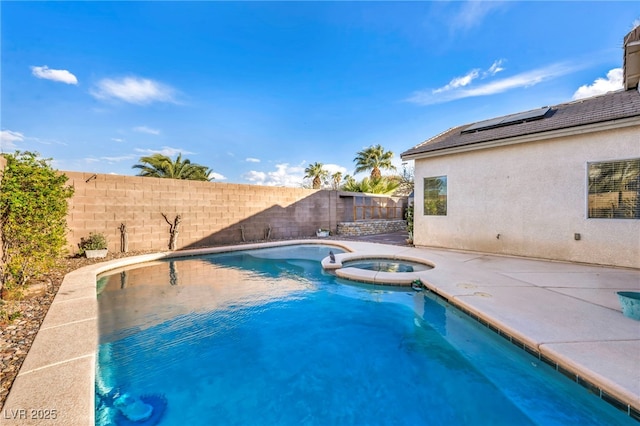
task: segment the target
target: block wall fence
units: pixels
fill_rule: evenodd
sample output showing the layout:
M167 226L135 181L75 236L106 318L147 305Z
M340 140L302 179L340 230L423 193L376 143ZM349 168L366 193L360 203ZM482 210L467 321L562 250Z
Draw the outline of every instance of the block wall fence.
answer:
M1 182L4 169L6 165L7 161L3 156L0 156L0 182ZM3 260L3 244L0 243L0 265L2 264ZM2 241L2 231L0 228L0 241Z
M312 237L318 228L336 230L338 213L342 214L337 191L208 182L77 172L62 172L69 177L67 184L74 186L75 192L70 202L67 222L69 229L67 237L69 251L76 254L81 237L86 237L92 232L105 233L110 251L121 251L121 226L126 226L129 251L152 250L168 250L170 235L170 226L163 213L172 224L177 215L181 216L176 248L180 249L237 243L247 241Z

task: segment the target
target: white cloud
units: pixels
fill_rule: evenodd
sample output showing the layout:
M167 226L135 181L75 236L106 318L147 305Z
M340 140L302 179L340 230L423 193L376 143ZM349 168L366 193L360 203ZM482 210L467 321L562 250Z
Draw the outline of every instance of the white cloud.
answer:
M261 161L260 159L248 157L248 158L245 159L246 162L260 163Z
M446 92L468 86L476 79L480 77L483 79L494 75L504 70L505 69L501 66L503 61L502 59L495 61L487 70L483 71L479 69L474 69L468 72L465 76L455 77L446 85L432 91L433 94L437 94Z
M2 130L0 133L0 147L3 150L13 150L17 148L16 142L22 142L26 141L30 143L36 143L44 145L58 145L65 146L68 144L63 141L61 141L54 139L44 139L36 137L30 136L26 136L22 133L9 130Z
M501 58L500 60L496 60L487 71L483 72L483 78L485 78L489 76L493 76L499 72L504 71L505 67L502 67L503 60Z
M0 139L4 142L13 142L20 141L24 140L24 135L21 133L8 130L4 130L0 131Z
M16 149L16 142L22 142L25 138L23 134L19 132L15 132L10 130L2 130L0 133L0 149L3 151L8 150L12 150Z
M111 138L112 141L120 143L125 141L124 139L120 138Z
M212 178L216 181L226 180L227 178L227 177L221 174L214 172L210 173L209 176L210 180Z
M136 148L135 151L146 155L161 154L170 157L176 156L179 154L185 155L189 154L193 154L193 152L188 151L181 149L174 148L166 146L159 150L146 149L142 149Z
M287 163L277 164L275 171L265 172L252 170L242 175L244 179L254 184L268 186L301 187L305 179L305 161L294 167ZM345 176L347 174L347 168L334 164L324 164L323 168L329 172L329 176L339 171Z
M133 155L125 155L121 156L113 157L106 156L100 157L100 160L102 160L113 163L118 162L124 161L128 161L134 159L138 158L137 157Z
M46 66L31 66L32 74L36 77L41 79L45 79L69 84L77 85L78 83L76 76L71 73L67 70L50 69Z
M160 130L147 127L148 126L138 126L133 128L133 132L134 131L141 133L144 133L154 135L158 135L161 133Z
M440 88L433 90L433 94L445 92L450 90L455 89L469 85L471 82L479 76L479 69L474 69L469 72L465 75L461 77L456 77L451 80L448 84Z
M489 13L498 8L502 7L504 2L496 1L486 2L488 1L469 0L461 4L460 10L454 18L451 24L452 29L469 29L481 24L484 19Z
M95 88L91 89L90 94L100 100L108 100L115 99L134 104L143 105L149 104L155 102L167 102L176 103L174 98L176 90L171 87L153 80L135 77L127 77L119 80L111 79L103 79L98 82Z
M242 175L243 178L248 181L255 184L262 185L263 185L267 178L267 174L264 172L254 171L252 170Z
M303 166L290 166L288 163L276 164L276 170L269 172L251 171L242 175L245 180L258 185L271 186L300 187L303 181L304 175L305 175Z
M343 177L348 174L347 168L344 167L339 165L333 164L325 164L324 163L323 168L329 172L329 176L330 176L338 172L342 173Z
M576 92L572 95L574 100L592 97L612 91L618 90L623 88L623 72L622 68L614 68L607 72L606 78L598 78L590 85L584 85L578 88Z
M439 89L416 91L405 101L421 105L428 105L442 103L464 98L497 94L514 89L533 86L542 82L550 80L574 71L578 68L566 64L560 63L514 75L514 76L492 81L476 87L468 87L462 86L444 91Z

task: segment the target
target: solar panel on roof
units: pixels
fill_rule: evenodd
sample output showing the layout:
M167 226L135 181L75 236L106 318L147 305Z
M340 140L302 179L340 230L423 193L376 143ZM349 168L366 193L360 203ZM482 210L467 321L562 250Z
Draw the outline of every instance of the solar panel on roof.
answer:
M527 121L542 119L550 109L550 107L544 107L539 109L524 112L487 120L475 123L464 129L461 133L467 133L499 127L506 126L512 124L521 123Z
M544 107L542 108L518 114L517 115L516 119L525 121L535 119L539 119L543 117L550 109L550 107Z
M470 132L476 130L493 127L500 124L500 123L503 119L503 117L499 117L501 118L497 118L478 122L466 128L463 132Z

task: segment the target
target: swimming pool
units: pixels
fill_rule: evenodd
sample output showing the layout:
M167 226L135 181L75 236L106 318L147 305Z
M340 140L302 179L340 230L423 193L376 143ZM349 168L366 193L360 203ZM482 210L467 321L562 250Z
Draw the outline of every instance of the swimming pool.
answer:
M320 260L337 247L304 245L237 252L158 262L151 266L118 271L98 279L100 341L97 366L96 424L108 424L110 416L118 414L112 403L118 392L138 397L157 394L166 399L166 410L159 424L517 424L636 424L633 420L542 363L448 305L433 294L349 283L321 270Z

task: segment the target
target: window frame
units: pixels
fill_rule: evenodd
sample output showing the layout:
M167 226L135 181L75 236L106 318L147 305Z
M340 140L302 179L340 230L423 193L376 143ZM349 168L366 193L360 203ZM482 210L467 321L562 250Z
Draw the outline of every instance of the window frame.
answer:
M423 186L422 190L423 194L423 201L422 205L423 211L423 216L448 216L448 175L440 175L438 176L431 176L423 178ZM443 189L438 189L438 199L434 201L436 201L436 213L429 213L427 207L427 201L433 199L427 196L427 180L434 180L438 179L442 182L444 180L444 212L438 212L441 206L437 204L441 202L440 197L442 197L442 193ZM435 188L429 190L434 191L437 189Z
M596 209L597 207L592 207L592 203L590 199L591 195L603 194L615 192L623 192L619 189L613 188L607 192L597 192L591 193L590 187L592 183L590 174L592 165L611 163L617 163L632 162L636 161L640 162L640 157L631 157L633 158L614 159L594 161L588 161L586 164L586 171L585 206L585 210L586 219L603 220L640 220L640 209L635 211L635 215L625 216L616 215L614 209L612 208L612 216L604 216L592 215L592 209ZM636 197L640 198L640 182L638 182L637 194ZM620 200L621 194L618 195L618 200ZM623 182L615 182L619 184ZM640 202L636 200L636 204Z

